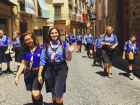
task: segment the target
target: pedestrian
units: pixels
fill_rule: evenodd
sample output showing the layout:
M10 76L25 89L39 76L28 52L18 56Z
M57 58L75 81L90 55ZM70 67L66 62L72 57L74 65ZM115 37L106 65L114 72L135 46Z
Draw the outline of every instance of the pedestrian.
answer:
M73 34L73 32L71 31L69 36L67 38L69 39L69 43L70 47L73 43L75 43L76 38L75 37Z
M137 42L135 42L136 40L136 35L130 35L130 40L126 42L125 42L123 54L122 59L125 60L125 57L128 61L129 67L129 77L132 81L134 77L133 73L134 69L134 65L136 61L136 54L137 52L140 56L140 54ZM126 54L126 58L125 56Z
M90 30L87 30L87 33L84 37L85 44L87 53L87 57L89 57L94 58L93 57L92 45L94 44L93 40L94 42L93 37L90 33ZM90 55L91 56L89 56L89 55Z
M18 31L15 31L13 34L13 38L10 50L10 53L13 53L12 49L14 46L15 50L15 62L17 62L17 69L15 73L16 74L19 68L20 64L22 60L22 56L23 52L21 48L20 37L20 35Z
M81 51L83 38L81 34L80 36L80 32L78 31L76 36L76 40L78 48L78 53L82 52Z
M112 26L107 26L105 30L104 35L102 35L100 42L101 45L103 45L102 48L102 57L104 64L104 71L106 75L107 73L107 64L108 66L108 75L110 79L112 76L111 72L112 68L112 62L114 61L115 55L116 45L117 47L118 43L116 35L112 33L113 31L113 30Z
M13 73L10 69L10 61L12 61L12 59L10 53L9 54L10 48L10 40L8 36L6 34L5 30L1 29L0 30L0 76L2 73L2 62L7 63L7 71L6 69L5 73Z
M52 98L54 105L63 105L63 94L66 90L66 82L68 70L68 68L66 60L69 61L71 60L72 54L72 53L76 47L76 44L74 43L70 46L68 47L65 41L61 41L61 38L60 33L58 29L54 27L55 28L51 28L49 32L48 40L46 40L46 44L44 45L47 46L43 48L40 60L39 74L38 79L39 82L42 83L42 71L46 72L45 73L45 78L49 86L49 87L46 86L46 88L47 92L51 92L52 94ZM45 65L46 66L48 67L46 69ZM50 89L48 91L47 87L48 88ZM46 63L46 61L48 61L47 64Z
M36 105L43 105L42 102L43 102L43 98L41 94L42 84L41 85L38 81L38 73L39 69L40 57L42 50L40 47L39 41L38 40L33 32L28 31L26 32L22 35L21 36L20 40L21 42L21 46L23 50L23 54L22 61L20 65L19 69L16 76L14 80L14 85L17 86L18 81L19 77L23 71L26 66L26 69L24 73L24 79L26 87L27 92L28 91L31 91L33 104Z
M100 35L99 33L99 39L98 37L95 41L94 47L94 51L96 54L96 56L94 60L94 67L96 65L96 61L97 61L99 57L101 61L100 62L100 66L103 67L102 54L102 44L101 46L100 41L102 36L102 32Z

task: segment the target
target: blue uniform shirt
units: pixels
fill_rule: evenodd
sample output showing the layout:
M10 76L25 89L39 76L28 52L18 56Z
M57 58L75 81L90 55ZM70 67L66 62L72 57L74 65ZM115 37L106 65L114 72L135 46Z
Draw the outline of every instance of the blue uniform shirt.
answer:
M0 46L7 46L10 45L10 40L8 36L4 35L1 37L0 35ZM1 44L2 41L2 45Z
M20 38L20 37L17 38L12 40L12 42L11 46L13 47L21 47ZM16 42L16 46L15 45Z
M55 59L52 61L51 60L51 55L53 54L53 50L52 50L51 46L49 46L47 54L48 54L48 60L47 58L48 62L59 62L60 62L64 60L66 60L66 58L63 58L63 52L62 47L60 44L56 50L55 55ZM40 61L40 65L45 65L46 61L45 53L46 51L46 47L44 47L41 54ZM68 52L68 46L66 45L65 50L66 56L67 58ZM56 44L58 43L53 43L54 46L58 45Z
M68 36L69 40L69 43L74 43L76 39L74 35L69 36L71 35ZM74 39L69 39L72 38Z
M82 41L83 38L82 35L76 35L76 40L78 41Z
M91 43L95 40L93 40L93 37L90 33L88 36L87 33L84 37L84 41L86 41L87 43Z
M118 44L118 42L117 38L115 34L111 34L110 36L108 35L102 35L100 42L112 43L110 44L113 45L116 43Z
M101 48L103 46L100 44L100 40L102 39L98 38L95 40L95 44L96 48Z
M39 67L40 59L42 49L40 48L38 49L36 49L38 50L34 52L33 57L33 61L32 68L34 68ZM29 65L30 63L31 53L29 49L26 54L24 50L23 53L23 55L22 60L26 60L27 61L26 66L29 67L31 67Z
M139 49L138 46L137 42L132 43L130 40L126 42L125 41L124 50L126 50L129 54L131 52L135 54Z

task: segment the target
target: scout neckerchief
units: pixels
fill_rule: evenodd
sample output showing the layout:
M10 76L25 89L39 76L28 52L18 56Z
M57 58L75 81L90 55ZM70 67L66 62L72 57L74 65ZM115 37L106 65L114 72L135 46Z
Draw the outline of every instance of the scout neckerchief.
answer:
M78 39L80 39L80 35L78 35Z
M58 43L55 47L51 41L50 40L50 45L53 51L53 54L51 56L51 60L52 62L55 58L56 49L57 49L60 43L58 40L57 44Z
M109 38L109 36L108 34L110 44L111 42L112 33Z
M86 36L88 37L89 38L90 38L90 34Z
M30 63L29 65L31 69L33 62L33 55L37 47L35 46L32 50L30 49L31 54Z
M15 48L17 46L17 42L19 38L16 38L14 44L15 42Z
M129 39L129 42L132 47L132 51L134 54L134 47L135 43L132 43Z
M2 42L5 36L4 34L1 39L0 37L0 46L2 46Z

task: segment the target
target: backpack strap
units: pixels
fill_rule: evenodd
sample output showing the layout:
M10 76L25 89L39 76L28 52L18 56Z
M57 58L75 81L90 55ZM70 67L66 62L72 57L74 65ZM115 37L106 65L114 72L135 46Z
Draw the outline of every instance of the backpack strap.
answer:
M66 42L62 40L62 42L65 49L66 46Z

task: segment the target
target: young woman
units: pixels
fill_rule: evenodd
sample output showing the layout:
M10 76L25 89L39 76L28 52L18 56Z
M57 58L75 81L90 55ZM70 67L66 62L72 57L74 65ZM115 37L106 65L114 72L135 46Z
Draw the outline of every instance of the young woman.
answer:
M75 43L73 44L69 47L67 46L65 41L61 41L60 37L60 33L58 29L54 27L55 28L50 29L49 33L48 40L46 40L46 47L43 48L40 60L40 64L38 78L38 80L41 84L42 82L42 71L46 71L45 72L45 77L47 82L49 86L48 88L46 85L46 88L47 92L51 92L52 94L52 98L54 105L63 105L63 94L66 90L66 83L68 68L66 61L70 61L72 56L72 53L76 47L76 45ZM46 62L46 58L47 60L47 65ZM48 89L49 87L49 91ZM43 69L44 67L44 70Z
M23 53L21 49L21 46L19 32L17 31L16 30L13 34L13 38L10 50L10 53L12 53L12 48L15 47L15 62L17 62L17 71L19 68L20 64L22 60L22 57ZM16 70L15 75L17 72Z
M102 33L101 35L100 33L99 38L98 37L95 41L94 47L94 51L96 54L96 56L94 60L94 67L96 63L96 62L100 56L101 61L100 64L101 67L103 67L102 54L102 45L100 43L100 39L101 41Z
M93 40L94 42L93 37L90 33L90 30L87 30L87 33L84 37L85 44L86 46L87 56L88 58L90 53L90 57L93 58L93 56L92 45L94 44Z
M28 31L22 35L21 34L20 42L21 40L21 45L24 51L23 52L22 62L21 63L17 74L14 81L14 85L17 86L19 76L20 76L26 66L26 69L24 73L24 79L27 91L31 91L33 103L35 105L42 105L43 99L41 94L42 84L41 85L38 81L38 74L40 59L40 57L42 50L40 47L39 42L34 33L33 33L29 31Z
M136 61L136 54L137 52L140 56L140 54L137 42L135 42L136 40L136 36L134 35L130 35L130 40L125 43L123 54L122 59L125 60L125 54L128 61L129 67L129 77L132 81L134 77L133 73L134 67L134 65Z
M78 53L82 52L81 51L82 46L82 42L83 38L81 34L80 36L80 32L78 30L76 37L78 49Z
M68 37L67 38L69 39L69 43L70 47L73 43L75 43L76 38L75 37L73 34L73 33L72 31Z
M113 30L114 29L110 26L107 26L105 30L104 36L103 34L100 41L100 44L103 45L102 48L102 56L104 64L104 71L106 75L107 71L107 64L108 66L108 75L110 79L112 77L111 73L112 67L112 63L114 59L115 49L118 44L117 38L115 34L112 34Z
M8 36L6 36L6 32L2 29L0 29L0 76L2 73L2 62L7 63L7 71L6 69L5 73L13 73L10 69L10 61L12 61L12 59L9 53L10 49L10 41Z

